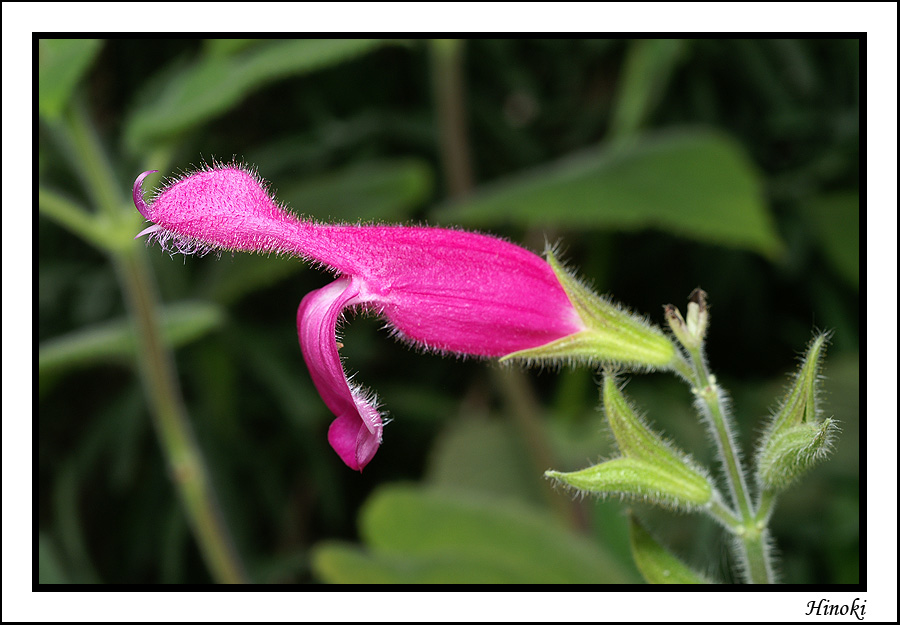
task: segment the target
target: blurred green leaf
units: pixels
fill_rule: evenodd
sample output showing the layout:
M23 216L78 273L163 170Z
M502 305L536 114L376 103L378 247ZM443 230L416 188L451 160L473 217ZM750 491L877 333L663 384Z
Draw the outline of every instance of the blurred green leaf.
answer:
M49 118L57 118L66 106L78 82L87 71L103 46L103 41L96 39L40 39L39 44L38 107L40 115Z
M498 496L515 497L520 500L539 505L544 503L540 487L542 482L537 479L528 458L528 452L515 429L507 422L498 419L480 418L456 418L448 421L431 454L427 474L427 481L436 487L455 488Z
M859 285L859 195L856 191L830 194L814 198L805 205L806 213L812 229L817 235L820 247L834 270L858 290Z
M636 564L647 582L655 584L707 584L711 582L694 572L655 540L632 515L630 522L630 530L632 551Z
M206 52L211 56L227 56L232 55L258 43L261 39L243 38L231 38L227 39L207 39L203 42Z
M314 549L313 566L318 576L328 582L392 581L462 583L619 583L631 581L617 566L612 558L589 540L572 534L559 526L549 517L517 502L497 498L395 485L381 488L367 501L361 514L361 533L370 551L340 544L322 543Z
M442 220L480 227L509 223L530 227L551 226L555 227L636 230L655 228L701 241L755 251L771 259L780 255L783 246L763 198L759 174L740 147L726 135L712 130L692 129L646 134L626 145L588 150L556 162L552 167L536 169L490 185L474 196L439 213Z
M689 42L681 39L649 39L630 42L610 125L610 133L614 138L630 136L639 130L652 112L665 90L674 69L684 57Z
M69 580L60 561L56 550L48 536L46 536L42 531L39 535L38 572L38 584L53 584L68 583Z
M125 318L77 330L69 334L46 341L39 347L39 376L51 372L57 372L95 362L127 359L133 356L137 343L132 327ZM160 316L164 338L170 345L177 347L197 339L221 325L225 318L223 311L215 305L199 302L185 302L164 307Z
M392 553L382 554L370 554L346 543L324 542L315 549L314 570L319 578L329 583L354 584L494 584L533 583L538 580L520 571L506 562L499 562L488 556L479 557L470 555L458 556L443 554L428 558L421 558Z
M255 255L236 255L225 262L211 263L207 268L207 273L201 282L204 286L203 297L213 300L222 305L233 304L249 294L266 289L305 269L307 265L297 258L291 257L271 257Z
M401 221L407 219L415 209L425 203L432 193L434 177L430 165L422 159L399 159L363 163L328 175L308 180L279 192L279 198L289 204L295 211L313 216L320 220L357 222L362 221Z
M224 113L254 91L271 82L289 76L302 74L333 66L378 48L387 42L381 40L353 39L275 41L252 47L238 55L230 56L216 47L210 55L172 76L157 97L140 106L126 124L124 135L127 145L136 151L147 143L181 132Z

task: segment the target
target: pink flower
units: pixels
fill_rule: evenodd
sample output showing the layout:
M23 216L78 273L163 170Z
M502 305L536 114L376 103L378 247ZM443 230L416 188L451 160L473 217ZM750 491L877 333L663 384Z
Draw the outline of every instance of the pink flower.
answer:
M381 443L383 422L373 395L350 383L340 361L336 339L336 326L345 309L359 307L385 317L396 336L417 347L440 352L485 357L502 357L521 350L532 349L584 331L585 326L549 264L528 250L491 236L450 229L380 225L332 225L300 220L271 199L265 184L254 173L235 166L221 166L198 171L165 187L149 205L144 202L140 183L149 172L139 175L134 186L134 203L143 216L155 224L142 231L184 253L214 249L291 254L332 268L339 276L332 284L308 294L300 304L297 321L300 344L314 384L328 407L336 416L328 435L330 443L347 466L359 471L371 460Z

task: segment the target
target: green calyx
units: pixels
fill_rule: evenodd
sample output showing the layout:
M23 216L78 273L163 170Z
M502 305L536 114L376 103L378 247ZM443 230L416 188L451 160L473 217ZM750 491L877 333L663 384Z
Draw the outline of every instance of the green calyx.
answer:
M782 490L793 483L813 466L826 457L833 447L839 430L834 419L819 420L818 392L820 387L820 374L828 336L822 333L812 341L791 386L763 436L757 454L757 481L767 490Z
M624 456L569 474L549 470L545 475L580 490L603 495L615 494L663 506L689 510L708 504L713 496L713 488L705 474L684 454L667 443L636 415L617 386L614 376L606 375L603 384L603 401L606 414L620 450Z
M833 447L839 429L833 419L828 418L821 423L805 423L793 426L780 431L772 436L759 460L758 472L759 481L768 489L780 490L789 486L812 467L827 456Z
M618 495L671 508L692 509L706 504L711 499L711 487L701 475L685 470L672 470L672 467L632 458L618 458L575 472L565 473L554 471L545 472L546 477L552 478L577 489L606 496Z
M548 250L547 255L548 261L586 329L540 347L518 351L505 356L502 361L515 359L539 362L564 361L575 361L593 364L615 364L645 369L672 369L681 356L674 344L659 328L595 294L569 273Z

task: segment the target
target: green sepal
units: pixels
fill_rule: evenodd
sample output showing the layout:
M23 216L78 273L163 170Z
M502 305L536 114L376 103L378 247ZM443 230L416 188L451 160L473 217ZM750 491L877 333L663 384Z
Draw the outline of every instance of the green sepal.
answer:
M641 574L648 583L655 584L708 584L712 583L709 579L695 572L658 542L637 520L634 516L629 515L630 542L633 558Z
M816 464L825 458L833 447L839 430L834 419L818 420L821 412L818 397L821 386L821 370L828 334L820 334L811 342L790 388L766 429L758 447L756 467L758 483L765 489L780 490L789 486Z
M793 426L780 431L772 436L760 457L758 469L760 482L767 489L781 490L789 486L812 467L826 457L832 448L839 429L834 420L829 418L820 423L805 423Z
M594 365L610 363L645 369L672 369L681 356L673 342L656 326L595 294L567 271L549 250L546 257L586 329L540 347L518 351L504 356L501 361L517 359L535 362L557 362L562 360L582 362Z
M668 507L691 510L708 504L713 497L713 487L704 471L687 456L665 441L648 427L633 410L618 387L614 376L606 373L602 385L602 396L605 412L618 445L623 456L576 472L566 473L547 471L545 475L580 490L602 495L616 495Z
M708 503L712 495L711 487L704 477L683 467L676 469L670 465L653 463L641 459L621 457L576 472L564 473L556 471L546 471L544 475L580 490L605 496L616 495L639 501L644 501L665 507L692 510Z

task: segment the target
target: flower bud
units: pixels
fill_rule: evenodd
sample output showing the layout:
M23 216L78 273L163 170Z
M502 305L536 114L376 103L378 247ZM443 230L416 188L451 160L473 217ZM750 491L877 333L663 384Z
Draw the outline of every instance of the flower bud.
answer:
M833 447L839 429L834 419L819 420L818 392L820 384L820 372L828 335L823 333L812 341L790 388L780 406L773 416L761 440L757 455L757 480L763 488L780 490L789 486L814 465L826 457Z
M707 301L707 294L697 287L690 295L686 321L682 316L681 312L674 306L670 304L665 306L665 313L668 324L678 340L689 350L695 350L702 346L704 342L709 320Z
M758 466L759 480L766 488L780 490L787 487L817 463L826 457L832 448L839 429L833 419L829 418L820 423L805 423L786 428L773 435L760 457Z

